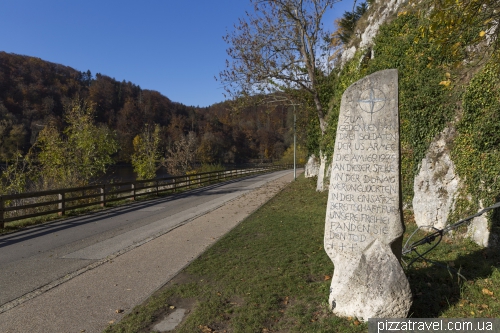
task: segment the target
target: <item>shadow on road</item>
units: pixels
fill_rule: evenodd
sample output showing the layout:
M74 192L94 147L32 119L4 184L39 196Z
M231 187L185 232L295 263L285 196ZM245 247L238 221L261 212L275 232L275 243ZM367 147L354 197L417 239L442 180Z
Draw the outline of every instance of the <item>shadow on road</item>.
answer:
M4 235L0 235L0 248L56 232L100 221L104 218L109 218L122 216L131 212L150 207L163 203L170 202L193 196L202 196L221 195L233 193L244 190L241 186L222 190L219 188L233 184L263 176L261 175L254 175L209 185L199 188L190 190L177 194L160 195L159 197L152 199L145 199L142 201L136 201L124 206L115 207L87 213L83 215L65 218L64 220L59 219L52 221L18 230Z

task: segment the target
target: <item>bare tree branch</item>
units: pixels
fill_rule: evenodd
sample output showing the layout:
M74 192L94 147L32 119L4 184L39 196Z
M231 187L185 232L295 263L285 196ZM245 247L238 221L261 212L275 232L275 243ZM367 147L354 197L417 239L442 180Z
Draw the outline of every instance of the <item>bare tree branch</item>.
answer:
M318 76L328 76L330 66L325 66L329 60L319 52L327 46L327 38L331 33L323 29L322 20L324 13L340 0L251 0L254 5L254 13L246 13L246 19L240 19L233 32L227 34L223 39L230 45L226 52L232 60L226 62L227 68L219 74L220 80L231 97L251 96L300 89L304 90L311 95L314 102L322 134L326 131L326 125L324 108L321 103L318 86Z

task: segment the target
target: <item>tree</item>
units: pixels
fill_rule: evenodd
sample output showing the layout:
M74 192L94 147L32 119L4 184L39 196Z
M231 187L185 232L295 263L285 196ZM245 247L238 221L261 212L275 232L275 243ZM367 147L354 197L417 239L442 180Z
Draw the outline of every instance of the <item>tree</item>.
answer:
M94 110L93 106L76 99L66 108L65 119L68 125L61 134L54 124L49 124L40 132L35 145L39 150L37 158L39 165L39 173L45 188L78 186L88 184L92 178L105 173L107 166L113 163L112 156L118 149L115 133L103 125L99 126L94 123Z
M196 155L196 149L197 143L196 134L193 132L189 132L187 135L183 136L172 144L172 147L168 148L166 157L163 162L167 169L170 174L176 175L180 175L184 174L191 169L195 161Z
M227 92L234 97L245 97L258 94L264 94L280 91L303 89L312 97L315 107L321 132L325 133L327 126L325 119L325 109L320 97L320 77L329 75L328 57L324 53L328 48L330 33L323 29L322 20L325 11L341 0L251 0L254 6L254 14L248 13L246 19L240 19L233 32L226 35L224 39L230 46L227 50L228 55L232 58L231 62L227 61L227 69L220 73L220 78Z
M197 150L197 153L201 162L205 164L211 164L215 163L220 162L223 154L223 142L219 136L209 131L206 131L201 138L199 146Z
M151 125L146 124L142 133L134 138L133 142L134 152L131 157L132 164L139 180L155 178L156 174L157 164L160 158L159 148L160 140L160 126L156 123L153 130Z
M351 39L355 29L357 21L365 14L368 9L368 6L366 2L364 2L354 8L352 12L346 11L343 15L343 17L336 21L338 27L337 31L333 34L333 38L339 38L344 45L348 44Z

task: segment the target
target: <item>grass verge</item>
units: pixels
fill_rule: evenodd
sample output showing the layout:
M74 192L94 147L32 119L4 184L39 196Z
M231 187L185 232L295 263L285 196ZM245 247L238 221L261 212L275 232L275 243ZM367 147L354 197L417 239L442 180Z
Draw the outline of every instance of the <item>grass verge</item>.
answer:
M367 332L367 325L354 318L338 318L328 310L327 301L333 266L323 249L324 216L328 193L316 193L314 180L301 177L294 182L224 237L148 300L135 308L119 323L110 325L104 332L152 332L155 325L178 307L188 309L188 313L174 332L243 332ZM409 315L416 318L433 317L499 317L500 310L496 297L500 291L500 258L495 251L481 249L468 241L456 238L447 238L428 257L446 264L448 268L419 261L412 265L407 271L414 296L414 302ZM405 214L409 235L416 227L410 214ZM456 274L455 270L459 271L467 280Z

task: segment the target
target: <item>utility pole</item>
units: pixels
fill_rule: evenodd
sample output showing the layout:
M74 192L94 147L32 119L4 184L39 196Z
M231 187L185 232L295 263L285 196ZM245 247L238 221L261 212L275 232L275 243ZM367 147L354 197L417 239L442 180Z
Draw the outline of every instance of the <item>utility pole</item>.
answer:
M295 104L293 104L294 108L294 121L293 125L294 135L294 180L296 180L296 119Z

